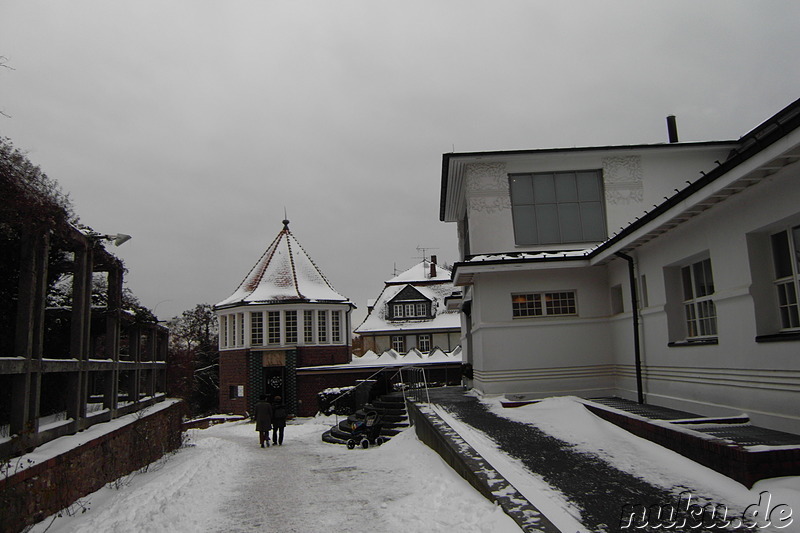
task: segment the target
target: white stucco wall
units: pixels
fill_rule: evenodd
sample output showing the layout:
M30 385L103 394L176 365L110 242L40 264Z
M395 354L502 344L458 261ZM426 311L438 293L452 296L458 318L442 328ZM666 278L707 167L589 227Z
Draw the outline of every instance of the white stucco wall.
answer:
M800 342L756 342L756 336L778 333L775 289L771 282L772 264L769 235L787 226L800 224L800 168L795 164L671 231L636 251L640 273L647 276L649 307L642 312L647 395L650 401L708 415L747 413L755 423L788 431L800 432ZM718 345L669 347L668 318L665 308L668 298L664 278L664 266L683 264L686 259L705 253L711 258L715 289L713 298L717 311Z
M605 267L538 270L534 272L514 272L479 274L472 291L473 303L472 358L476 376L476 386L487 393L523 393L530 397L540 397L566 393L590 395L608 394L613 385L611 363L611 337L606 329L610 306ZM577 296L578 316L558 317L513 318L511 294L515 293L574 290Z
M561 153L555 153L512 157L502 161L482 161L468 164L465 169L466 213L469 222L470 254L475 254L552 249L553 245L543 246L518 246L514 241L513 223L508 175L514 173L586 170L602 169L605 190L607 229L610 235L662 201L664 197L674 195L674 189L686 187L686 181L693 181L700 177L698 169L709 171L716 166L715 160L724 160L730 148L717 147L675 146L664 149L604 150L570 153L568 157ZM573 244L566 247L583 248L586 244Z
M775 287L772 282L770 234L800 223L800 163L795 163L631 252L636 261L637 289L642 289L642 276L646 279L640 329L646 401L713 417L747 413L756 425L800 433L800 341L756 342L756 336L778 333ZM610 394L636 398L632 315L627 261L616 259L594 268L567 268L563 262L557 269L477 273L469 290L472 300L470 359L475 368L474 386L486 393L538 397L561 394L592 396ZM507 173L598 167L603 158L596 154L582 158L567 157L560 167L545 158L532 167L531 162L510 164L484 163L467 168L467 201L472 254L521 250L514 246ZM606 187L623 196L607 206L609 226L655 204L700 175L697 168L710 169L727 154L727 149L689 152L678 162L670 161L663 153L639 154L638 167L624 167L643 176L640 202L635 187ZM668 316L668 268L677 269L702 257L710 257L713 270L718 329L718 345L668 346L684 339L680 295L675 304L676 315ZM577 290L579 317L512 319L511 293L540 291ZM622 291L622 313L612 307L612 291ZM604 176L610 162L632 164L632 159L605 160Z

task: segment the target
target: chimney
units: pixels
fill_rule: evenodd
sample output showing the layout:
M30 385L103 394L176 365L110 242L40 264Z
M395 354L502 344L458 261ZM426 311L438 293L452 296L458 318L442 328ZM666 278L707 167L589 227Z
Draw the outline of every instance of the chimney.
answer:
M666 116L668 132L668 137L669 143L678 143L678 137L676 121L676 117L673 115Z
M437 274L436 266L437 264L437 256L432 254L431 258L430 273L430 278L435 278Z

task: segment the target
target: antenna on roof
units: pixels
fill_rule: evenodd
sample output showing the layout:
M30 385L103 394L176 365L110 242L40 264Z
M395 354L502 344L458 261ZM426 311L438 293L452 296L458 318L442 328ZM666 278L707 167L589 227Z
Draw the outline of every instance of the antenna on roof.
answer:
M416 256L415 258L421 259L425 262L428 261L426 253L426 251L433 250L437 250L440 248L432 247L424 247L418 246L417 245L416 250L422 254L421 256Z
M433 250L438 250L438 248L432 247L423 247L417 246L417 251L421 253L421 257L423 264L428 262L426 251ZM435 277L435 266L432 265L429 275L431 278ZM432 262L435 263L435 256L432 256ZM417 258L421 258L418 255Z
M284 220L282 221L284 225L284 230L288 230L289 221L285 205L284 208Z

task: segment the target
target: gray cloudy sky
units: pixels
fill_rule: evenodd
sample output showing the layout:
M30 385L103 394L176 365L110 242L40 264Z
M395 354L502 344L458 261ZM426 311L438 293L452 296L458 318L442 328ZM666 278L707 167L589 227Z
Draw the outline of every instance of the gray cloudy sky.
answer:
M800 1L609 1L317 0L212 2L203 0L71 1L5 0L0 7L0 53L14 70L0 69L0 111L0 130L70 193L82 222L104 233L130 233L135 239L115 250L130 270L128 286L163 319L203 302L215 303L229 296L279 231L286 207L293 232L337 289L356 303L355 324L365 315L366 299L376 297L385 279L417 262L417 246L436 248L441 261L456 261L455 226L438 221L441 156L445 152L665 142L665 115L676 114L681 141L734 139L800 96L800 70L798 66Z

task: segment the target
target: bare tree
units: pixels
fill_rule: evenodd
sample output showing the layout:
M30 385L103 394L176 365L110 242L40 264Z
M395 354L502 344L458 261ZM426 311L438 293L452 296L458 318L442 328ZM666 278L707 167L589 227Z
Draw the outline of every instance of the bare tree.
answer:
M0 56L0 67L5 68L11 70L15 70L9 65L8 64L8 58L5 56ZM4 116L7 118L11 118L11 116L6 113L1 109L0 110L0 115Z

